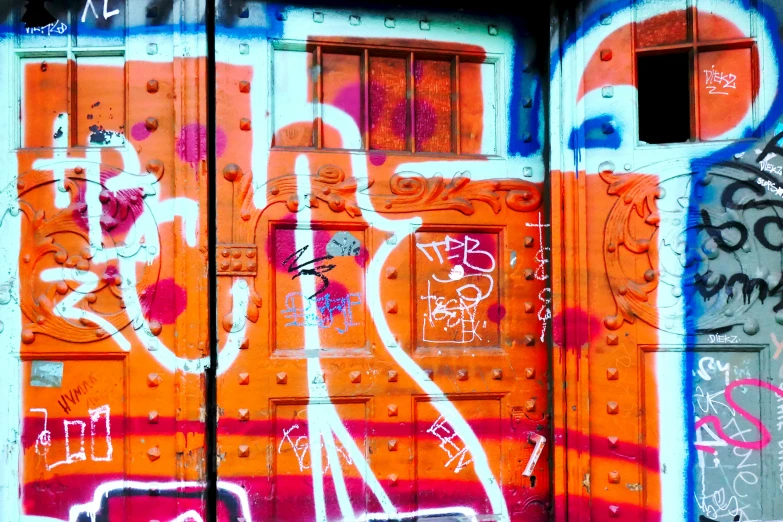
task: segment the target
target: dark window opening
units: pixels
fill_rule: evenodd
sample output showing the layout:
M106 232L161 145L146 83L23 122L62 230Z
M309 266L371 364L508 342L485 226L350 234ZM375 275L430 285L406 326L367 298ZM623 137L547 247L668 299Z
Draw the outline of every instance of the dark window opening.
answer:
M691 137L690 60L689 52L677 52L673 53L649 55L645 54L638 55L637 66L638 90L639 131L639 141L652 144L687 142Z

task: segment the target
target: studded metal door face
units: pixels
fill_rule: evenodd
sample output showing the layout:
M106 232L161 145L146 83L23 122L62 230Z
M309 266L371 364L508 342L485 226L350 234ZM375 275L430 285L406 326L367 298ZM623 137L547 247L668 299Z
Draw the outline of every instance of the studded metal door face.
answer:
M3 458L0 467L0 520L130 521L205 519L202 497L205 473L202 375L208 356L205 346L208 324L206 290L206 219L199 217L206 178L199 142L198 63L194 58L176 58L175 42L192 45L191 36L171 32L190 11L172 12L173 2L97 1L82 2L2 2L1 14L12 13L0 39L1 108L0 231L0 436Z
M306 9L270 10L265 19L278 21L267 40L219 40L218 53L233 65L218 64L218 288L220 335L218 394L219 483L246 491L253 520L364 520L450 515L460 521L482 514L489 519L547 520L549 505L548 341L547 229L539 180L543 170L532 97L519 96L527 134L507 114L515 89L534 95L537 75L523 63L532 42L511 39L511 26L472 19L463 34L454 20L429 21L394 12L386 16ZM252 9L235 13L233 35L258 22ZM528 149L520 153L517 133Z

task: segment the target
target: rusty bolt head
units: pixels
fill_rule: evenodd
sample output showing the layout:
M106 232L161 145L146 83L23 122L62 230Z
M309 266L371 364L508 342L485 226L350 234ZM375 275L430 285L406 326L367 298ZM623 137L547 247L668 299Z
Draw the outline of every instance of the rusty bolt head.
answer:
M231 269L234 271L241 271L242 269L242 262L239 260L233 260L231 264Z
M526 236L524 239L524 245L526 248L530 248L531 247L534 245L534 238L530 236Z
M249 421L249 409L239 409L238 412L238 417L240 421L244 422Z
M162 381L161 377L156 373L152 373L148 374L147 382L149 387L152 388L157 388L160 384Z
M361 381L361 375L362 375L360 371L352 371L350 374L350 381L353 383L360 383Z
M620 475L618 471L610 471L608 474L608 479L609 483L616 484L620 482Z
M469 376L468 370L466 369L459 369L457 372L457 379L460 381L464 381L468 380Z
M534 312L534 308L533 304L529 302L525 302L524 305L524 309L525 313L532 313Z
M536 375L536 372L535 368L526 368L525 373L526 378L529 379L534 379Z
M398 380L398 372L393 370L389 370L387 374L387 378L388 382L397 382Z
M240 129L243 131L247 131L251 130L251 123L250 119L246 118L242 118L240 121Z
M148 455L149 460L154 462L160 458L160 452L159 448L156 446L154 447L149 449L147 453Z
M151 424L158 424L159 418L159 414L158 412L153 410L153 411L149 412L148 418L148 422Z
M390 301L386 303L386 312L390 314L396 314L398 310L398 307L396 302L394 301Z
M393 440L389 440L387 444L389 452L390 451L397 451L398 449L398 443L396 439L391 439Z
M532 335L525 335L524 338L524 344L527 346L534 346L535 344L535 337Z
M618 437L614 436L609 436L607 439L608 446L611 448L616 448L618 444L619 440Z
M387 408L387 415L390 417L394 417L398 416L398 408L396 404L390 404Z
M219 264L220 269L226 271L224 270L228 270L230 265L229 261L225 260L221 260Z
M392 487L396 487L398 483L398 476L395 474L390 474L389 476L388 474L389 485Z
M536 409L536 400L534 399L530 399L525 402L525 411L530 412L534 412Z
M162 330L162 326L160 322L155 320L151 321L150 320L149 326L150 332L155 336L161 335L160 334Z
M618 345L619 343L619 337L615 334L609 334L606 339L607 345Z
M228 163L223 169L223 175L226 180L232 182L241 177L243 173L242 169L238 165L234 163Z
M394 267L388 267L386 270L386 275L387 279L396 279L397 277L397 269Z
M250 82L244 80L239 82L239 91L242 93L249 93L250 91Z
M78 166L73 169L75 174L82 174L84 171L83 167Z
M613 415L618 413L619 411L619 407L618 403L613 401L609 401L607 404L607 413Z
M247 445L239 445L238 448L238 456L241 458L245 458L249 457L249 446Z
M240 385L248 385L249 383L249 373L245 372L243 372L238 375L238 380Z
M500 369L493 369L492 372L492 379L495 380L502 380L502 370Z
M248 349L249 347L249 340L248 338L244 338L240 344L239 349L244 350Z
M615 380L619 379L619 370L616 368L611 367L613 368L608 368L606 372L606 378L609 380Z
M152 79L147 82L146 87L148 92L150 93L154 93L158 92L159 88L159 84L157 80L153 79Z
M145 127L149 132L153 132L158 129L159 124L157 119L153 117L150 117L145 120Z
M21 339L24 344L30 344L34 341L35 337L33 332L31 330L27 329L22 329Z
M285 372L280 372L276 374L276 380L277 384L281 384L282 385L287 384L287 373Z
M610 505L608 509L609 511L609 516L613 518L616 518L620 516L620 507L615 505Z
M434 373L435 372L431 369L424 369L424 372L428 380L432 380Z
M612 50L610 49L602 49L600 52L600 57L601 61L610 61L612 58Z

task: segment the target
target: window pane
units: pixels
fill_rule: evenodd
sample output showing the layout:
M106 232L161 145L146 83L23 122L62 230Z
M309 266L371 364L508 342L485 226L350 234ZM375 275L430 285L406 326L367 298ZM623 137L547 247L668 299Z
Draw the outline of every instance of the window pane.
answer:
M452 148L452 77L451 62L445 61L423 60L416 60L414 65L415 105L415 137L416 151L423 152L450 152Z
M680 43L689 41L689 35L686 0L637 0L636 7L636 42L638 47L647 47Z
M742 0L698 0L697 22L698 41L709 41L746 38L750 36L751 10L747 8L746 2ZM731 11L732 15L730 21L726 17L726 7L735 7Z
M274 132L273 146L290 146L313 147L313 128L314 110L313 101L314 85L312 76L313 72L313 53L301 51L285 51L275 50L273 64L273 88Z
M76 123L75 128L77 133L75 146L119 146L125 144L125 59L120 56L103 56L101 57L78 57L76 61L75 82L75 111L72 117Z
M323 53L322 58L323 103L341 110L348 114L355 122L356 127L344 132L337 126L337 122L332 122L329 111L324 110L323 115L324 129L323 144L324 148L362 149L363 113L361 70L361 58L357 55L351 55Z
M80 47L113 46L120 46L124 45L126 8L124 0L86 0L82 2L74 3L78 10L72 11L74 30L76 37L76 45Z
M20 47L66 47L71 31L68 14L68 0L54 0L45 2L26 2L20 9L21 15L18 20L17 31Z
M752 99L751 48L699 53L699 110L701 139L708 140L719 138L724 139L742 139L745 128L752 125Z
M496 102L495 71L494 64L465 63L461 61L460 65L459 90L460 118L460 149L462 154L496 154Z
M406 150L407 137L409 133L407 86L407 60L403 58L379 57L369 57L369 99L370 149L397 150Z
M653 144L682 142L690 140L690 72L691 64L689 52L677 52L659 55L639 55L637 64L638 81L639 138L641 142ZM660 79L666 78L665 82Z
M39 147L68 146L69 123L68 106L68 83L67 60L63 58L32 58L20 60L23 78L21 84L22 134L22 147Z

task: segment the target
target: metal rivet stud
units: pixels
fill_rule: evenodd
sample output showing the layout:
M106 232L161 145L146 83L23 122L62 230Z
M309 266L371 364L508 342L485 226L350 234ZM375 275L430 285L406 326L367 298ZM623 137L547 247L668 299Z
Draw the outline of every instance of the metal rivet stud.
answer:
M242 118L240 121L240 129L243 131L247 131L251 130L251 121L247 118Z
M250 82L244 80L239 82L239 91L242 93L249 93L250 91Z
M162 381L161 377L156 373L149 373L148 376L147 382L149 387L152 388L157 388L160 384Z
M534 244L534 238L530 236L526 236L524 239L524 246L527 248L531 248Z
M502 380L502 370L500 369L493 369L492 372L492 379L495 380Z
M534 346L535 344L535 337L532 335L525 335L524 338L524 344L527 346Z
M533 304L529 302L525 302L524 305L524 312L527 313L533 313L534 309L534 308Z
M239 18L245 19L249 18L249 9L250 8L246 7L239 13Z
M237 164L229 163L223 169L223 175L225 179L232 182L242 176L243 172L241 168Z
M602 89L602 97L605 98L612 98L614 94L613 87L611 86L604 86Z
M616 368L611 367L613 368L608 368L606 374L606 378L609 380L617 380L619 377L619 370Z
M390 267L386 269L386 275L387 279L396 279L397 277L397 269L393 267Z
M247 445L239 445L238 448L238 456L241 458L245 458L249 457L249 446Z
M249 410L247 409L239 409L238 411L238 415L239 421L240 421L244 422L249 421Z
M394 28L396 25L396 20L393 18L386 17L384 21L384 23L385 27L390 28Z
M387 444L389 452L390 451L397 451L398 449L398 443L396 439L391 439L393 440L389 440Z
M395 474L390 474L389 476L388 474L389 485L392 487L396 487L398 483L398 476Z
M354 15L350 15L349 18L349 24L355 26L356 26L360 25L361 21L361 20L360 16Z
M534 399L530 399L525 402L525 411L530 412L534 412L536 408L536 400Z
M148 131L152 132L158 129L159 124L157 119L153 117L150 117L145 120L145 127Z
M245 43L241 43L240 45L239 43L239 50L240 54L245 55L249 54L249 44Z
M398 380L398 372L393 370L389 370L391 371L388 371L387 378L388 382L397 382Z
M151 321L150 321L149 325L150 333L152 333L152 335L157 336L162 332L162 326L160 322L155 320Z
M533 270L528 268L524 270L524 276L526 280L530 280L534 279L534 272Z
M362 375L360 371L354 371L350 373L350 382L353 383L360 383L361 381L361 375Z
M284 372L278 372L276 376L276 380L277 384L287 384L287 374Z
M619 440L618 437L613 436L609 436L607 439L608 446L611 448L616 448L618 444Z
M529 379L534 379L536 375L536 372L535 368L526 368L525 373L526 378Z
M488 34L492 36L496 36L498 33L498 31L497 26L493 25L489 25L488 28Z
M398 409L397 405L393 404L390 404L387 408L387 415L390 417L394 417L398 416Z
M158 53L158 48L157 44L153 43L148 43L146 47L146 51L148 55L154 55Z
M619 413L619 407L618 403L613 401L609 401L607 404L607 413L613 415Z
M608 482L614 484L616 484L620 482L620 475L618 471L610 471L608 474Z
M147 453L150 461L155 461L159 459L160 457L160 452L159 448L156 446L154 447L149 449Z
M157 80L153 79L152 79L147 82L146 87L147 91L150 93L154 93L158 92L159 88L159 84Z
M159 420L159 415L157 411L150 411L148 417L148 422L151 424L158 424Z
M468 380L469 376L468 370L466 369L459 369L457 372L457 379L460 381L464 381Z
M313 15L313 21L316 23L323 23L324 19L324 14L321 12L314 12Z
M249 373L245 372L243 372L238 375L238 381L240 385L248 385L249 383Z
M612 58L612 53L611 49L602 49L600 52L600 57L601 61L610 61Z
M396 302L394 301L390 301L386 303L386 312L390 314L396 314L398 310L398 306Z
M533 173L533 171L531 167L523 167L522 172L523 176L526 177L532 177Z
M610 517L615 518L619 517L620 515L620 507L615 505L610 505L608 509Z
M619 341L619 337L615 334L608 334L606 340L607 345L618 345Z
M420 29L426 31L430 30L430 25L429 21L421 20L420 23Z

